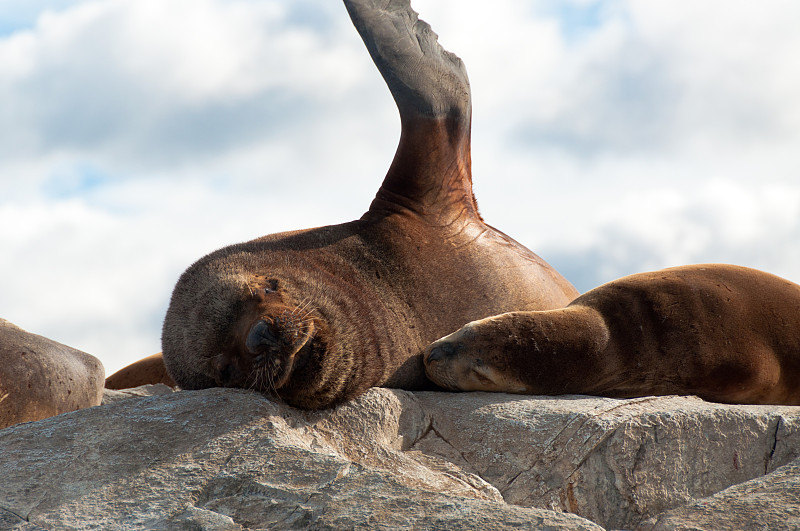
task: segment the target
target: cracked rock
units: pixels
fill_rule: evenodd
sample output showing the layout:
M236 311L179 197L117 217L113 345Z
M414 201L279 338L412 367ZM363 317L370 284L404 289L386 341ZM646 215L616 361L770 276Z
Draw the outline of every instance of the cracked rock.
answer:
M798 457L800 449L800 408L785 406L741 406L710 403L695 397L649 397L625 400L593 397L532 397L478 393L451 394L445 401L440 393L417 393L418 400L431 416L436 436L421 439L414 448L440 456L495 485L507 503L575 513L610 528L632 528L643 520L668 509L684 505L770 472Z
M636 531L668 531L688 529L699 531L709 531L721 529L744 529L778 531L791 531L800 529L800 458L764 476L724 490L708 498L666 512L644 522L638 527Z
M11 529L164 529L461 529L602 529L578 516L504 504L496 489L440 457L402 449L416 442L429 428L431 419L411 392L378 389L334 410L309 413L276 404L257 394L241 390L213 389L133 398L0 430L0 510L0 524Z
M688 397L654 397L626 400L586 397L532 397L477 393L419 393L378 388L330 411L305 412L272 402L257 393L231 389L173 392L161 388L130 391L105 405L0 430L0 529L204 529L208 530L285 529L597 529L687 529L710 529L715 518L727 517L731 528L763 528L747 524L771 500L777 500L764 521L787 526L800 512L799 407L726 406Z

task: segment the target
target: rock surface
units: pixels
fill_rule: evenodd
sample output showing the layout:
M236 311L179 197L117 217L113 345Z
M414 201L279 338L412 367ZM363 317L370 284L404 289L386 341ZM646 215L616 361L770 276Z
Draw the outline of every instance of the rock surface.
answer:
M99 405L102 398L104 379L104 368L98 359L88 354L38 335L30 333L5 320L0 318L0 429L22 422L34 421L83 408Z
M525 397L497 394L412 393L378 388L331 411L302 412L246 391L217 389L172 393L165 387L153 386L128 391L129 399L107 391L106 405L0 430L0 529L232 529L294 528L303 529L583 529L692 529L714 529L714 521L730 521L733 528L760 529L757 517L768 500L776 500L766 521L790 525L799 514L800 407L724 406L689 397L666 397L625 400L585 397Z
M768 475L730 488L703 500L666 512L643 523L638 527L636 531L655 531L680 530L710 531L722 529L741 530L787 531L800 529L800 460L795 460L790 464L780 468Z
M107 388L103 390L103 395L102 404L107 405L131 398L140 397L156 396L168 394L172 394L174 389L164 384L147 384L137 387L128 389L116 390Z
M401 448L422 434L431 420L410 393L377 390L333 411L307 413L271 403L259 395L245 391L214 389L143 398L134 398L33 423L19 425L0 432L0 507L21 525L75 529L240 529L244 528L387 529L523 528L596 529L600 527L576 516L504 504L493 487L434 457L419 458Z
M433 419L431 432L413 447L424 452L446 456L464 470L476 474L499 489L507 503L569 511L611 528L632 528L645 518L768 473L800 456L800 408L787 406L733 406L706 402L694 397L649 397L625 400L590 397L527 397L478 393L449 395L446 401L437 393L417 393L418 400Z

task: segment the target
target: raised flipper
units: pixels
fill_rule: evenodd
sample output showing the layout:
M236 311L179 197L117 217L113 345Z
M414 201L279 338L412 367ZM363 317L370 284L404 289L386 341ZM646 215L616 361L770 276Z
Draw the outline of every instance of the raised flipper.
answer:
M455 55L443 49L438 43L437 36L426 22L418 19L418 14L412 9L408 0L345 0L345 5L372 58L388 85L398 106L402 118L415 114L428 118L453 118L468 125L470 117L470 92L466 69L462 61Z
M372 58L390 89L400 112L402 131L400 142L393 162L371 208L371 212L393 210L398 206L429 215L440 215L442 223L450 223L455 217L478 216L471 185L470 140L471 103L469 84L464 64L457 56L443 49L438 43L437 36L426 22L420 20L408 0L344 0L345 5Z
M350 15L395 98L402 120L402 133L397 153L385 180L365 216L352 222L269 236L218 250L195 263L182 275L173 292L162 335L164 361L176 383L186 390L215 386L253 388L305 409L327 407L356 396L375 385L417 390L431 385L424 373L421 352L427 344L477 319L510 311L547 309L564 306L576 295L574 288L536 255L480 220L472 195L470 169L470 93L462 61L441 48L429 26L419 20L407 0L345 0Z

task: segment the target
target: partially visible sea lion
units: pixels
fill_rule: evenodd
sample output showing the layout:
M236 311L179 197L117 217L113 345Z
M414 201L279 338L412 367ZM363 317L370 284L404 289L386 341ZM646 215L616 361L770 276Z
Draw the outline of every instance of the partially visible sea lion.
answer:
M128 389L148 384L156 384L161 383L174 388L175 384L168 374L160 352L137 361L117 371L105 380L105 388L115 390Z
M346 8L391 91L400 112L402 132L395 158L369 210L358 220L339 225L271 235L250 242L226 247L199 260L182 275L174 290L162 330L163 360L171 377L183 390L220 386L253 388L303 408L323 408L353 397L376 385L415 389L428 387L420 352L429 342L473 320L506 311L561 308L578 294L573 286L534 253L482 221L472 191L470 148L471 101L467 75L462 61L440 47L430 26L419 19L406 0L345 0Z
M430 345L424 353L427 374L437 385L454 390L476 390L534 394L583 394L625 398L652 395L693 394L714 402L800 405L800 286L782 278L748 268L726 265L696 265L628 276L584 293L564 309L536 312L514 312L475 321Z
M0 429L19 423L34 421L80 409L100 405L103 394L104 368L98 359L88 354L24 330L0 318Z

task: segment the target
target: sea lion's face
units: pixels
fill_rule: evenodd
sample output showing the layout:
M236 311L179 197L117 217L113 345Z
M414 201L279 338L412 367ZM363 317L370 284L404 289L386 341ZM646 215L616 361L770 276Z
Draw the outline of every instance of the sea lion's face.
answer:
M280 396L280 391L288 386L293 374L303 370L311 358L315 349L315 335L318 331L315 322L314 310L309 301L297 304L287 299L286 293L278 290L277 281L271 281L270 287L258 288L242 306L229 334L229 339L212 361L209 368L216 384L222 387L250 388L272 396Z
M164 362L170 375L180 388L189 390L216 387L230 387L251 389L299 407L319 407L321 386L336 387L320 380L319 375L326 360L330 341L329 326L319 307L313 286L299 282L290 272L276 271L268 275L249 272L256 267L240 268L221 260L197 264L183 275L176 286L165 320L162 341Z
M528 389L516 377L507 370L500 369L494 358L491 346L482 341L480 331L481 321L475 321L466 325L459 330L429 345L423 352L423 358L426 374L431 381L440 386L450 390L524 393Z
M369 319L383 308L381 300L364 294L372 288L346 264L336 261L331 263L259 249L267 243L257 241L223 249L200 260L184 272L175 287L164 322L162 344L164 364L178 387L189 390L223 386L256 390L293 406L309 409L326 408L363 393L368 388L385 381L386 364L376 338L380 330Z

